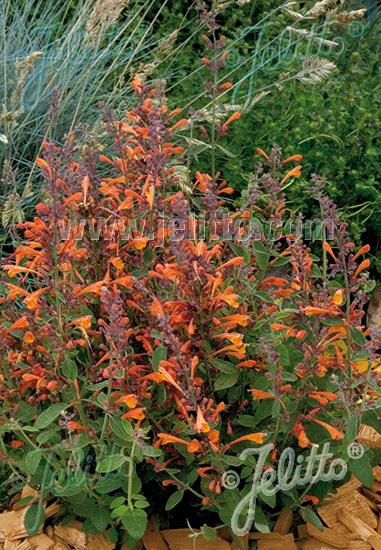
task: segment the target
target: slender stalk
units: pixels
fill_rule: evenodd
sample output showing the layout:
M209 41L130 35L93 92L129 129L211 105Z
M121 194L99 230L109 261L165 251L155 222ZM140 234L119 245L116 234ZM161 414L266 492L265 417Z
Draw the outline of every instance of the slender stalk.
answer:
M131 510L133 509L132 496L133 477L134 471L134 457L136 445L136 440L134 440L132 446L130 457L128 472L128 506Z

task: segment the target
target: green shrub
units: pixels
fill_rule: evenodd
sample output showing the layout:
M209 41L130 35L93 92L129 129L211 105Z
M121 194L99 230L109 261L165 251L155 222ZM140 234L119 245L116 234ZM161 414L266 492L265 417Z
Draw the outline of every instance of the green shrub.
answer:
M312 87L303 85L295 79L281 83L282 78L287 79L298 71L309 48L299 43L299 50L292 64L281 64L269 70L259 65L253 67L256 77L250 84L251 59L259 32L245 32L279 3L263 2L243 6L240 10L233 6L219 15L218 20L226 37L229 54L228 71L233 71L229 78L234 82L245 79L236 98L237 87L225 99L226 104L251 100L262 88L269 87L274 91L257 102L243 119L239 128L233 128L223 146L231 152L225 156L220 152L219 163L228 179L234 180L237 193L246 188L256 147L266 148L276 142L287 153L292 153L296 144L304 156L306 173L315 171L328 180L328 192L346 216L354 239L369 242L376 257L374 267L381 271L381 253L377 252L381 236L379 157L381 130L379 113L381 105L380 76L381 30L377 6L369 10L364 19L355 20L346 26L331 25L322 35L339 43L338 48L325 49L322 55L335 62L338 68L327 79ZM196 90L202 90L202 74L197 59L191 56L190 49L184 49L181 55L182 73L190 75L171 88L174 103L182 105L192 103ZM314 204L305 192L305 184L302 179L288 190L289 203L309 215L315 213ZM287 20L283 12L271 18L272 37L284 28ZM207 169L209 156L201 154L198 162ZM347 8L369 7L369 3L352 3ZM205 97L201 97L196 105L200 106Z

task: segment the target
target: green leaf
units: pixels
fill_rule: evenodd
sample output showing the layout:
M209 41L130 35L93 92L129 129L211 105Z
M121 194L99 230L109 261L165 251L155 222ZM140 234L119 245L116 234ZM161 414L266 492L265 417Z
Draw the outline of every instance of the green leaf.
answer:
M42 455L42 450L38 449L33 449L26 454L25 459L25 467L28 473L32 475L36 472L40 462Z
M262 510L257 504L255 511L255 513L254 524L257 530L261 533L269 533L270 531L267 518L263 511Z
M230 247L236 256L238 257L242 256L244 259L245 264L249 264L250 262L250 254L248 249L241 246L235 243L230 243Z
M208 541L212 541L216 539L217 535L217 534L216 530L204 524L201 530L201 533L204 538Z
M354 459L350 459L348 462L350 471L363 483L366 487L371 488L373 484L373 474L372 467L369 461L367 454L365 454L360 458Z
M282 374L282 376L283 380L289 382L293 382L299 379L298 378L294 373L293 373L286 371L285 370Z
M110 505L109 505L111 509L116 508L120 506L125 503L126 498L122 496L121 496L114 498L110 503Z
M259 268L263 271L265 271L267 267L269 259L269 252L266 248L261 241L255 241L253 245L253 246L255 253L256 261Z
M363 333L356 328L351 326L352 327L349 327L350 336L354 343L361 346L366 344L368 342L363 334Z
M254 427L257 423L257 421L253 416L249 415L240 415L237 420L239 424L245 427L250 428Z
M178 490L169 497L167 501L165 506L165 510L168 511L174 508L182 499L184 495L184 491L182 490Z
M350 444L355 440L358 433L358 420L356 416L351 416L348 421L346 426L344 443L346 447Z
M369 410L364 412L362 419L362 423L363 423L374 428L378 433L381 433L381 427L380 408L375 408L377 409L371 409Z
M63 485L59 485L56 481L56 486L52 488L52 492L55 496L62 497L72 497L78 495L83 494L83 483L81 484L77 483L73 480L69 481L66 481Z
M128 426L128 424L124 421L118 418L114 417L110 417L109 420L112 431L116 436L122 440L127 442L131 442L132 441L132 437L128 431L127 432Z
M275 508L276 504L276 493L274 490L274 494L270 494L270 495L260 491L258 493L258 498L270 507L273 508Z
M149 507L149 503L146 501L136 501L134 505L137 508L145 508Z
M153 369L154 371L158 371L160 361L168 359L167 358L167 349L166 347L162 345L154 349L152 356L152 363Z
M88 385L87 388L91 391L96 391L102 389L107 386L108 386L109 382L108 380L104 380L104 381L97 383Z
M136 540L140 540L143 536L145 532L147 524L147 515L145 511L141 509L136 509L132 510L129 510L123 515L122 520L123 525L131 537Z
M28 496L21 499L15 503L13 509L18 509L23 508L28 505L32 503L34 501L35 497L31 496Z
M45 512L42 505L39 501L38 503L32 505L27 511L24 518L24 522L25 528L30 536L36 535L39 529L43 524L45 520Z
M281 256L272 262L272 267L273 269L281 267L289 263L290 263L290 257L283 256Z
M231 374L233 372L237 372L237 369L233 363L219 359L211 359L210 362L212 365L222 372L227 374Z
M62 370L63 375L69 380L72 381L76 378L78 374L77 370L77 366L75 362L70 358L65 356L63 365Z
M120 468L127 460L125 456L118 454L110 455L104 458L99 461L96 467L96 471L100 473L108 473L116 470Z
M231 158L237 158L238 155L232 152L226 148L224 147L219 144L215 144L215 146L226 156L224 157Z
M103 495L111 492L123 486L123 480L120 476L114 478L115 474L112 474L112 476L106 476L97 481L96 486L95 486L98 493Z
M156 329L153 328L151 331L151 337L157 339L162 340L163 338L163 334L162 336L161 332Z
M262 301L266 303L274 303L274 301L266 292L262 291L256 291L252 292L253 297L260 301Z
M311 509L306 507L301 510L301 514L302 516L305 521L310 523L320 530L322 531L324 528L324 526L317 514Z
M144 456L154 457L158 457L162 455L162 453L161 449L147 445L142 448L142 451Z
M50 425L54 420L60 416L61 412L66 410L69 406L68 404L58 403L52 405L47 409L42 412L37 418L33 426L38 429L43 429Z
M54 430L50 430L44 431L38 434L36 438L36 442L41 445L45 444L48 441L54 438L58 441L60 438L58 431L55 428Z
M111 543L116 544L118 540L118 533L116 529L115 528L111 528L107 530L107 536Z
M151 265L154 255L152 248L148 247L146 247L143 254L143 257L145 265L148 267Z
M281 406L279 402L280 401L275 400L273 401L272 410L272 416L273 418L277 418L279 415L281 411Z
M236 371L228 374L229 373L222 373L218 375L215 381L215 390L217 391L229 388L233 386L237 383L239 376L239 372L237 369Z
M123 504L117 507L112 510L111 517L114 519L120 517L121 517L129 511L129 509L127 505L125 504Z
M95 507L90 510L89 517L90 520L98 532L104 532L107 527L111 519L111 517L108 511L98 506L93 506Z

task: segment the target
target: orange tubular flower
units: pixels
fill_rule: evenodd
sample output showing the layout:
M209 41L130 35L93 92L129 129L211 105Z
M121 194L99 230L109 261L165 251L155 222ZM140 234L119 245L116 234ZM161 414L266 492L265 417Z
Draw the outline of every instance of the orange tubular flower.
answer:
M279 323L273 323L271 326L272 330L275 331L285 330L289 330L289 327L283 324Z
M17 274L29 274L40 275L36 270L25 267L13 265L4 265L3 268L7 273L10 278L14 278Z
M126 413L122 415L122 418L129 420L135 420L140 421L144 420L145 416L145 409L144 407L140 407L131 410Z
M288 327L285 325L279 323L275 323L273 324L272 325L272 330L276 331L285 330L286 332L286 340L290 337L294 337L299 340L303 339L306 334L306 330L299 330Z
M169 130L170 133L174 132L176 129L181 128L187 125L189 121L188 119L182 119L180 120L172 126Z
M332 298L334 303L339 306L342 305L344 296L344 290L342 289L338 289L334 294Z
M200 442L198 440L194 439L187 445L187 448L188 452L194 454L192 453L201 452L202 450L202 446Z
M135 92L140 93L142 89L143 83L142 79L141 78L137 73L133 78L132 83L131 81L131 86Z
M104 281L98 281L82 289L76 293L76 297L79 297L84 295L93 293L94 294L99 295L101 294L101 290L105 283Z
M202 57L201 60L202 63L207 66L211 66L211 60L206 57Z
M239 326L245 327L248 325L249 317L248 315L238 314L229 315L222 317L213 319L214 324L218 327L222 327L226 329L233 328L238 325Z
M312 502L313 505L318 505L319 503L320 502L318 497L314 495L305 495L303 502L308 502L308 501Z
M79 423L75 421L69 421L67 422L67 426L70 430L83 431L91 431L91 429L82 425Z
M301 154L296 154L292 156L291 156L281 162L284 164L285 164L289 162L295 161L299 162L303 159L303 155Z
M169 116L171 117L176 116L182 113L182 109L180 108L177 108L173 109L173 110L169 112Z
M265 289L272 286L282 287L285 287L289 285L289 282L285 279L278 277L267 277L263 282L261 286L264 290Z
M216 296L215 299L217 301L222 301L234 308L238 308L239 304L238 300L239 296L233 292L233 288L234 287L230 286L227 288L221 293Z
M25 328L26 328L29 326L29 322L26 316L22 316L21 318L16 321L7 329L5 333L7 334L13 331L14 330L19 330Z
M340 369L340 370L345 371L345 364L343 358L343 354L342 354L337 346L335 346L334 349L335 356L337 364Z
M305 448L312 444L307 436L303 426L301 422L297 421L293 429L293 433L295 434L298 439L299 447L304 448Z
M159 445L176 444L183 445L187 447L188 452L193 453L200 451L202 448L200 442L194 439L190 442L176 436L170 434L160 433L158 435L159 441Z
M344 437L344 433L330 425L320 420L310 416L307 419L321 426L327 430L333 440L342 440Z
M135 249L138 250L140 250L145 249L148 243L148 237L145 237L141 236L133 239L133 244Z
M328 243L327 241L323 241L323 245L322 245L324 250L329 253L332 258L333 258L336 262L337 258L334 253L331 247Z
M211 182L211 177L207 174L196 172L195 177L196 175L196 180L198 184L199 191L202 193L206 193L208 186Z
M23 341L27 344L31 344L35 341L35 337L33 333L31 331L27 331L24 335Z
M369 252L370 251L370 247L367 243L366 245L362 246L355 255L354 258L354 260L357 260L359 256L360 256Z
M360 273L366 269L368 269L369 268L371 264L369 259L366 259L362 261L356 270L354 276L354 278L357 278Z
M221 265L216 269L220 270L229 267L233 266L240 265L243 263L244 259L243 257L236 257L227 261Z
M269 157L261 148L257 147L256 150L257 153L265 158L267 159L265 160L269 160Z
M297 166L287 173L285 177L282 180L280 184L281 185L285 184L288 179L293 178L299 177L301 176L301 172L302 166L300 165L298 166Z
M270 393L266 391L257 389L254 388L249 390L252 395L254 400L270 399L274 399L274 396Z
M236 365L236 368L253 368L257 363L257 361L255 360L249 360L241 362Z
M194 429L196 433L207 433L210 431L210 427L208 423L206 421L204 417L200 408L201 407L197 407L197 417L196 421L194 425Z
M24 442L20 440L16 440L18 439L11 441L11 446L14 450L15 449L22 447L24 444Z
M23 300L25 305L28 309L33 310L37 308L38 303L38 299L43 293L47 291L47 288L42 288L30 294Z
M330 402L337 400L337 395L332 393L333 392L319 391L313 391L309 393L309 397L317 401L323 406L325 406Z
M304 308L303 307L303 312L308 316L319 315L323 315L336 316L340 313L332 309L328 309L317 307L312 306L308 306Z
M136 408L138 401L136 395L132 394L127 394L129 395L124 395L118 398L115 402L115 404L125 404L128 408L132 409Z
M219 91L223 91L231 89L233 86L234 85L230 82L225 82L218 87Z
M241 442L248 441L258 444L262 444L267 434L263 432L257 432L259 433L254 433L242 436L226 445L225 448L229 449L232 446L237 444Z
M226 120L222 127L225 129L226 129L229 124L234 121L239 119L241 117L241 113L239 112L235 112Z
M215 472L217 471L215 467L211 466L206 466L208 467L204 467L198 468L197 473L200 477L205 478L210 477L211 472Z
M26 297L30 296L30 293L24 289L10 283L5 283L9 290L8 297L9 299L13 299L18 297L21 296Z
M85 330L89 330L91 326L91 323L92 315L87 315L78 318L72 321L65 326L66 328L72 326L73 326L84 329Z
M170 367L174 367L172 365L166 361L161 361L159 365L159 373L162 377L162 380L168 383L178 390L180 393L184 394L183 390L181 388L176 382L169 372L165 369L163 365L167 365L167 363Z

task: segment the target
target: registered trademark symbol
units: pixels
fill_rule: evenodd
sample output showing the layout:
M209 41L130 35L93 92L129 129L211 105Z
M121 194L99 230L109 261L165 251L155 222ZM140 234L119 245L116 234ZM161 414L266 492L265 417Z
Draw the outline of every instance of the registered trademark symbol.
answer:
M365 26L363 22L359 21L354 21L350 24L349 29L349 33L352 37L356 38L360 37L364 34L365 30Z
M361 459L365 452L364 446L359 443L355 442L352 442L347 448L347 453L349 458L353 460Z

